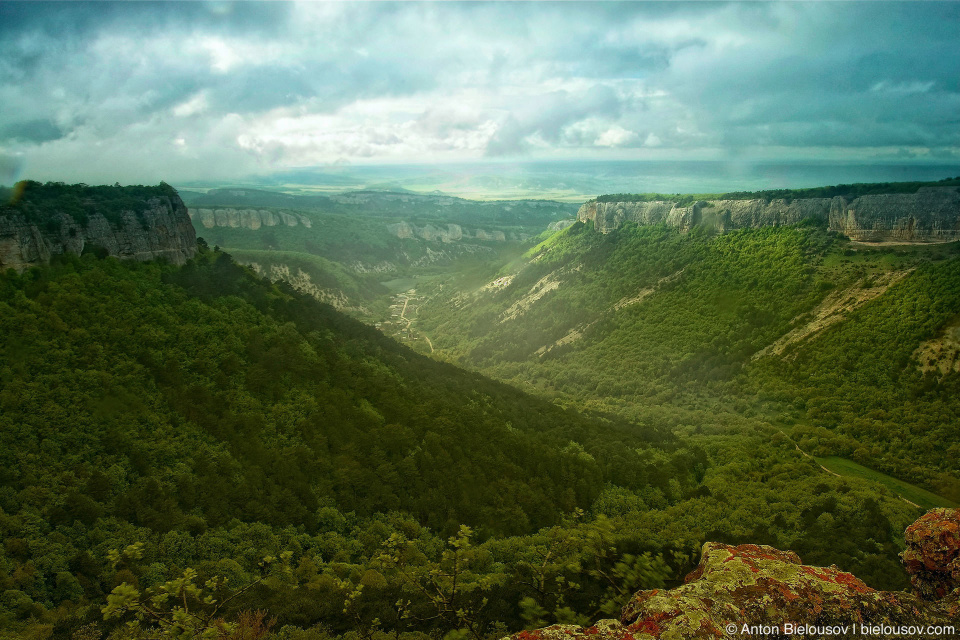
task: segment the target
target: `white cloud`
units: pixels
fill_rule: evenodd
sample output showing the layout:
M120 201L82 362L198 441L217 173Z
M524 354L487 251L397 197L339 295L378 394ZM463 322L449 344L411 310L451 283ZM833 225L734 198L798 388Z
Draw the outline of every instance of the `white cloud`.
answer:
M619 126L613 126L602 133L596 140L594 144L597 146L608 147L620 147L630 145L637 141L639 137L637 132L629 131Z
M202 37L195 41L190 40L186 48L188 55L206 58L211 70L219 74L226 74L243 66L262 66L274 63L286 57L290 59L298 57L299 49L283 41L263 41L257 38L246 37L242 38L228 38L216 36L214 37Z
M174 107L172 111L175 116L183 118L203 113L207 110L209 106L207 96L205 92L199 92L188 100Z

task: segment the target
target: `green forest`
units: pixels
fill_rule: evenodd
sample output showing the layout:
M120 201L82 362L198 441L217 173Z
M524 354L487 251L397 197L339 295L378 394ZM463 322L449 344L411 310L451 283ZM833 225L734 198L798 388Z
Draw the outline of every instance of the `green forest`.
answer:
M566 409L473 373L418 355L359 322L281 284L271 284L201 243L199 256L184 267L72 256L0 280L2 353L0 373L0 522L4 543L0 553L0 638L273 637L277 638L498 637L509 631L612 614L636 588L673 584L692 567L704 540L767 542L798 550L807 561L848 568L878 587L902 587L906 580L897 560L902 530L916 515L914 508L860 480L825 476L770 424L764 432L735 413L667 412L661 421L637 421L604 411Z
M958 376L923 371L913 352L960 314L960 246L956 243L914 247L857 247L818 226L770 227L713 235L698 227L686 235L661 226L627 225L607 235L592 232L592 223L579 223L534 248L506 288L449 301L439 294L421 311L419 324L446 358L567 403L604 409L635 419L650 413L650 407L712 406L773 421L815 455L845 457L939 493L950 502L960 501L958 479ZM806 339L789 344L781 355L764 352L775 340L816 320L818 305L888 285L886 290ZM514 318L519 304L546 281L557 285Z
M0 0L0 640L791 640L932 638L960 627L960 1L536 0Z
M100 214L114 227L122 226L124 213L141 214L150 198L178 198L176 190L162 181L159 186L92 186L84 184L67 185L61 182L42 183L31 180L19 181L13 188L0 187L0 215L18 215L31 222L52 230L50 225L59 225L56 219L59 215L66 215L85 227L91 215Z
M536 235L553 220L575 215L576 205L542 201L500 202L480 202L442 196L374 191L350 192L339 197L295 195L249 189L216 189L204 194L186 192L184 199L189 205L199 231L210 245L226 249L242 264L256 264L267 276L275 269L294 274L297 286L306 291L323 290L325 297L340 299L342 308L371 324L386 317L390 293L381 283L398 278L431 277L498 267L525 251L527 238ZM213 207L220 213L246 212L244 205L277 215L291 215L308 220L309 224L261 226L254 228L220 225L204 227L197 217L198 207ZM395 226L403 223L421 228L428 226L447 232L449 225L463 224L464 237L451 240L401 235Z

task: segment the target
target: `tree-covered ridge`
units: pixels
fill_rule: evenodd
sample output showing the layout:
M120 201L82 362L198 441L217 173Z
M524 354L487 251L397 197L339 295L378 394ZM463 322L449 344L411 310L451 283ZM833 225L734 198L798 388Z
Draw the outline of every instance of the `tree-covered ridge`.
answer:
M609 234L593 233L589 222L556 234L533 251L506 286L479 291L439 294L420 310L418 324L442 355L549 396L581 406L596 406L651 421L657 415L704 404L773 420L805 450L817 456L843 455L871 468L922 485L951 500L960 502L960 470L952 443L958 440L958 374L923 373L913 353L960 313L960 258L957 244L921 247L854 248L839 236L814 227L749 229L716 236L696 229L685 235L662 226L640 227L630 223ZM794 330L801 336L782 353L767 352L770 346ZM819 324L821 305L834 306L839 322Z
M402 507L438 530L454 530L463 522L479 528L483 534L524 531L551 523L565 511L589 505L617 466L624 486L643 486L649 473L634 455L617 454L607 442L642 446L643 440L600 419L580 417L526 397L513 389L409 352L377 332L314 301L263 285L223 254L210 254L206 261L171 271L83 261L5 281L3 334L7 336L4 385L7 455L34 450L47 470L67 465L65 459L102 460L101 468L120 463L134 476L155 476L167 459L186 457L182 480L173 472L165 492L170 498L161 511L142 511L136 482L117 500L134 510L125 514L136 522L171 529L198 509L211 524L235 518L311 526L317 505L326 503L365 515ZM478 486L517 483L499 497L470 496ZM60 441L85 430L97 431L97 437L72 446ZM59 442L61 461L43 456L42 439L48 448ZM234 480L215 491L208 490L238 472ZM50 427L65 422L76 427L67 432ZM282 467L289 470L275 478L267 471ZM444 470L456 467L462 471L452 479ZM528 473L534 459L540 472Z
M776 199L791 200L810 198L825 198L842 197L849 200L866 195L895 194L899 193L912 194L925 187L941 187L960 186L960 176L953 178L947 178L937 181L919 182L860 183L797 189L778 189L721 193L681 194L666 194L654 193L634 194L626 193L600 195L589 202L642 202L661 201L674 202L679 206L689 206L700 200L751 200L758 199L768 202Z
M850 313L847 320L827 329L818 338L794 347L785 358L762 357L748 369L750 383L768 398L787 398L805 413L810 426L796 431L820 455L837 455L851 458L862 464L926 486L960 503L960 424L955 417L960 413L960 374L923 371L915 355L919 344L938 335L943 327L960 313L960 260L955 243L952 258L921 263L909 277L890 287L883 295Z
M173 531L199 532L237 522L261 523L268 528L298 527L313 534L323 528L324 509L366 517L401 509L438 533L454 533L462 523L473 525L479 536L526 533L558 521L564 513L590 506L609 481L628 489L662 486L674 475L661 469L671 456L656 462L635 453L650 446L621 422L578 416L496 383L420 356L318 302L258 281L224 254L211 252L181 270L156 264L130 265L69 257L51 267L2 277L2 369L0 373L2 497L0 507L9 517L3 535L25 540L65 527L61 539L71 550L50 559L67 576L69 559L90 549L85 532L107 521L163 535ZM40 562L26 541L19 560L29 562L29 597L50 603L71 595L49 590L58 578L36 567ZM39 528L26 526L28 515Z
M684 235L662 226L641 227L631 223L608 235L593 233L591 224L577 223L539 248L505 288L479 296L467 306L445 306L442 296L421 313L424 329L439 334L434 343L451 349L465 361L486 366L502 360L523 361L547 346L549 352L536 360L547 369L568 350L588 351L617 364L617 370L631 365L631 376L618 384L644 384L650 393L661 384L674 385L675 371L729 364L754 352L783 333L793 318L826 293L807 262L836 240L831 234L800 229L765 228L715 236L698 229ZM557 286L531 304L530 310L508 319L514 304L543 282L557 281ZM572 330L582 334L575 341L562 341ZM633 354L624 360L624 348Z
M81 225L86 225L91 215L100 214L116 227L120 225L126 212L138 214L148 208L148 201L153 198L178 198L176 191L170 186L162 182L157 186L105 186L91 186L84 184L67 185L61 182L42 183L30 180L17 182L13 188L0 191L0 215L21 215L29 222L42 225L51 222L56 215L65 214Z

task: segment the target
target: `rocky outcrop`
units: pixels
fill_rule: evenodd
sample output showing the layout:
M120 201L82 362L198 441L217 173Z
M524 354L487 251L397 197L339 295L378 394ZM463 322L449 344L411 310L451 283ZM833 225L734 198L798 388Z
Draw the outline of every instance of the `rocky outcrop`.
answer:
M457 224L449 223L444 227L440 227L429 224L419 227L404 221L392 223L386 225L389 232L400 239L407 239L418 238L433 242L450 243L468 239L497 242L507 242L507 235L501 230L488 231L481 229L466 229ZM511 232L510 241L522 241L530 236Z
M294 289L307 294L322 302L329 304L338 310L349 310L354 308L345 294L338 289L322 287L314 283L310 275L298 267L292 269L288 264L274 264L262 265L256 261L242 262L249 265L257 275L273 281L284 281L290 284Z
M292 227L300 225L309 228L313 225L308 217L292 212L260 209L220 208L215 209L207 208L191 208L189 212L190 219L205 228L223 227L242 228L256 230L262 227L287 226Z
M676 201L625 202L588 202L578 210L578 221L593 221L596 229L604 233L617 229L626 221L642 224L664 224L685 231L697 225L707 226L721 232L734 229L789 225L812 219L827 224L829 228L857 241L946 242L960 239L960 190L956 187L923 187L913 194L895 194L867 195L848 200L842 197L826 198L755 200L703 200L682 208Z
M560 220L550 223L547 228L548 231L559 231L567 228L575 224L576 220L574 219L563 219L565 220Z
M99 213L90 214L85 222L80 222L65 213L57 213L40 223L28 221L25 216L13 209L0 209L0 268L21 271L31 266L47 263L52 256L65 253L81 254L87 246L94 245L119 258L144 261L162 257L175 264L183 264L196 253L196 235L185 206L177 195L146 198L136 212L132 210L122 212L119 223L112 223Z
M960 511L935 508L906 530L907 549L902 556L916 593L876 591L852 575L833 567L823 568L803 565L795 553L761 545L705 544L699 566L686 577L684 585L668 590L638 591L624 608L619 620L603 620L590 627L559 625L512 635L511 640L569 640L714 639L743 637L778 638L797 636L806 638L861 637L941 638L960 632L960 573Z
M911 578L911 586L918 595L926 600L933 601L941 600L953 594L954 614L960 613L956 610L958 590L960 586L960 510L941 509L932 510L908 527L905 533L907 549L902 556L906 569Z

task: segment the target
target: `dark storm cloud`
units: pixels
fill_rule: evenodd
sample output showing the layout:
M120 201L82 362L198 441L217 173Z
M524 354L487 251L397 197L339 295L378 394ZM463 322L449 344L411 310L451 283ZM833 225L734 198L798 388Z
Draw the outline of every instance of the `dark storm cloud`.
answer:
M18 141L39 143L58 139L63 137L63 131L54 123L49 120L39 119L8 124L0 128L0 141Z
M324 163L347 157L415 161L450 152L467 159L488 156L551 157L555 154L666 153L692 158L712 154L764 154L766 149L796 149L797 153L869 156L904 152L919 157L950 157L960 149L960 75L956 71L956 35L960 20L960 3L652 3L313 3L245 2L1 3L0 11L0 153L33 168L76 168L94 144L105 167L118 166L129 170L238 172Z
M684 61L683 67L661 76L662 84L696 112L698 121L707 125L723 143L741 147L753 144L811 145L860 147L894 145L932 146L958 144L957 114L956 28L960 21L960 5L953 3L878 4L843 3L835 5L761 5L759 9L771 12L779 31L789 31L793 38L781 41L758 39L728 55ZM747 22L743 11L755 12L758 8L734 6L735 14L726 17L737 22Z
M282 2L190 2L176 3L163 1L157 2L96 1L92 2L15 2L5 1L0 4L0 39L31 31L39 31L61 37L89 37L94 33L118 28L151 30L182 29L201 29L205 31L239 33L278 33L286 26L291 4Z

